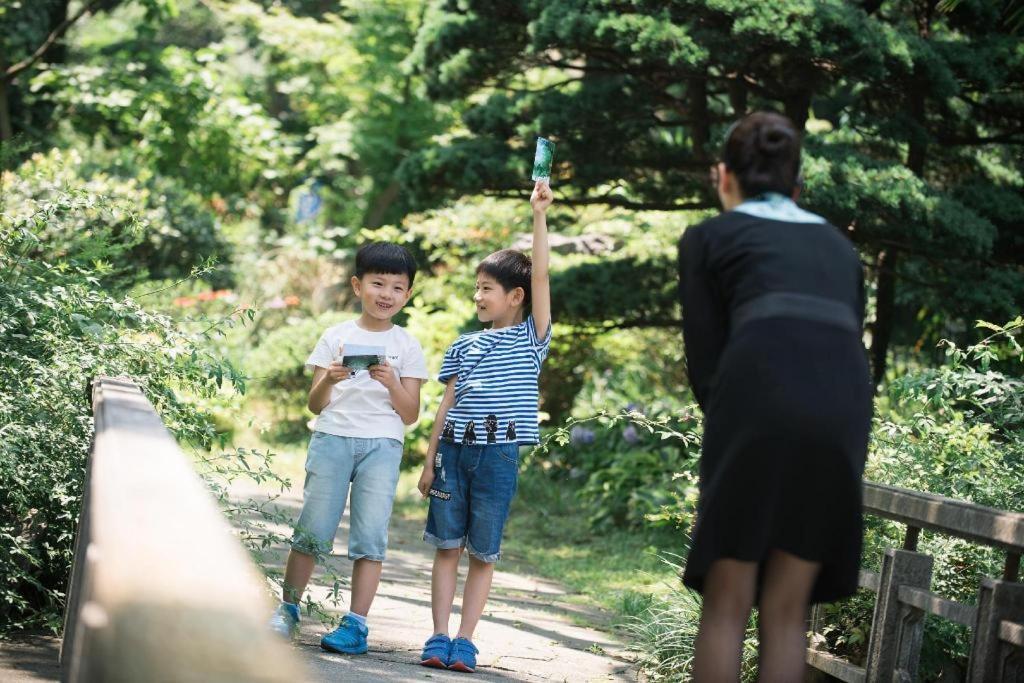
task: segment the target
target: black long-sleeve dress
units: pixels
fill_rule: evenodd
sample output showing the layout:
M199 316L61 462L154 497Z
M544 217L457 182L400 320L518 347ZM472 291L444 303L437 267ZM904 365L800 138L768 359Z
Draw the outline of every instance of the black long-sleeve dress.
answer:
M679 269L688 373L692 387L705 416L698 511L683 582L699 592L712 562L721 558L762 563L774 548L823 565L810 600L827 603L856 591L862 540L861 484L871 420L872 392L862 338L864 304L862 268L853 246L835 227L823 222L791 222L731 211L686 230L679 244Z

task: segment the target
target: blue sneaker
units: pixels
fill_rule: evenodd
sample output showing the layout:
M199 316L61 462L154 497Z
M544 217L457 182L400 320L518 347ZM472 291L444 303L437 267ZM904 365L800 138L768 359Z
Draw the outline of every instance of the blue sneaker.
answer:
M365 654L368 649L367 639L368 633L368 628L345 615L336 629L321 638L321 647L325 650L346 654Z
M289 639L294 637L298 634L300 627L300 611L298 605L282 602L272 615L269 621L269 626L271 630L283 637Z
M451 641L451 649L449 657L448 669L468 673L475 673L476 665L476 655L480 652L468 638L458 637Z
M447 634L442 633L431 636L426 642L422 651L420 664L429 667L443 669L447 668L449 659L449 655L452 641Z

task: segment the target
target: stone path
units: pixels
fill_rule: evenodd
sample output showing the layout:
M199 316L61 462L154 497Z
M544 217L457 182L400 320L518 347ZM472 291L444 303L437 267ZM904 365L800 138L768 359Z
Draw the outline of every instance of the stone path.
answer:
M577 624L583 621L603 621L601 615L565 601L566 591L553 581L498 570L495 574L491 599L473 640L481 650L476 676L421 667L417 663L422 643L431 633L430 594L431 548L421 541L422 523L415 515L402 515L399 509L393 518L389 538L389 550L381 585L370 615L370 650L367 655L350 657L321 651L318 641L326 629L316 619L304 619L301 635L296 645L301 659L310 663L310 681L579 681L637 681L637 674L622 643L611 634ZM338 575L349 576L352 564L347 560L347 512L329 563ZM278 502L296 518L301 506L301 492L285 494ZM451 628L456 630L462 585L460 581ZM314 590L314 597L321 600L327 593L326 589ZM465 577L466 561L460 568L460 580ZM273 559L283 563L284 550Z
M429 585L433 550L421 541L422 523L415 514L402 515L399 509L392 521L388 556L381 585L370 616L370 653L360 656L337 655L320 650L319 641L326 628L313 618L306 618L295 646L299 659L307 664L307 682L432 681L636 681L638 676L622 643L609 633L578 625L583 622L601 623L602 615L566 601L566 591L554 581L499 570L495 575L491 599L474 639L481 651L476 676L421 667L417 663L421 645L431 630ZM60 645L56 638L39 637L8 643L0 642L0 681L58 681L57 656ZM329 564L338 575L349 577L352 564L345 558L347 545L347 513ZM301 491L287 493L276 502L295 518L301 506ZM270 561L283 565L285 548L274 549ZM460 581L451 628L457 628ZM258 491L237 489L239 497L260 495ZM328 590L314 589L314 597L323 601ZM466 566L464 562L459 575L464 578ZM278 527L280 533L286 534L291 530ZM347 589L341 595L347 601Z

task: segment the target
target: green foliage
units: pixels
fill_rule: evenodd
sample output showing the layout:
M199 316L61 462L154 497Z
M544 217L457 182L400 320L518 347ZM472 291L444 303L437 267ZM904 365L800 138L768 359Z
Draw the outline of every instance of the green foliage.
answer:
M807 132L804 204L846 230L871 262L884 252L895 271L871 272L872 277L894 275L899 286L881 288L886 301L878 309L879 363L893 323L897 342L911 344L953 334L957 322L982 317L1006 319L1024 294L1020 232L1022 174L1020 113L1024 100L1023 63L1018 40L994 4L960 2L955 11L937 12L926 3L788 0L767 5L736 0L610 3L599 0L559 0L511 5L499 11L479 0L434 0L424 20L411 61L423 72L429 92L439 100L468 102L462 121L443 146L426 150L403 163L403 183L418 203L427 205L472 192L508 196L525 193L534 135L548 136L558 144L553 182L561 202L676 211L717 206L705 179L729 123L755 108L782 110ZM615 286L629 262L612 262L604 279L597 264L581 270L596 302L619 295ZM657 307L655 321L672 319L671 300L636 302Z
M545 467L566 470L570 478L583 479L577 494L590 513L588 523L597 530L611 527L668 525L683 530L688 529L696 504L697 455L699 451L699 420L692 411L649 417L630 407L618 413L600 413L593 417L568 421L566 425L551 431L533 457L545 457Z
M166 426L182 441L205 449L218 441L211 420L187 399L191 396L214 396L223 384L244 387L236 370L205 351L205 342L219 332L217 325L195 334L183 333L168 317L148 312L137 301L102 287L102 279L110 273L109 261L127 248L100 218L117 214L126 229L133 227L132 216L125 208L87 190L71 188L34 199L28 211L23 205L4 205L0 218L0 312L0 432L0 627L5 630L33 627L59 628L92 428L87 384L95 375L132 376L160 413ZM64 236L58 250L43 241L56 234Z
M5 208L14 219L28 220L40 202L49 201L72 188L82 188L93 196L104 197L57 222L40 227L38 248L52 256L81 247L82 238L95 234L110 237L103 248L109 250L104 267L116 274L137 281L147 278L182 278L208 260L227 260L230 255L228 246L219 233L217 220L196 194L185 189L174 179L155 175L132 165L121 164L104 159L85 159L76 149L65 152L54 149L47 153L34 155L4 181ZM224 276L212 274L214 284L226 284Z
M220 71L228 48L205 48L194 53L173 46L140 50L137 44L129 49L113 49L90 64L54 65L34 78L33 90L57 107L57 114L88 140L112 148L130 149L134 161L160 175L179 177L190 190L236 197L244 196L253 189L279 187L277 179L293 151L291 141L279 132L279 123L247 99Z

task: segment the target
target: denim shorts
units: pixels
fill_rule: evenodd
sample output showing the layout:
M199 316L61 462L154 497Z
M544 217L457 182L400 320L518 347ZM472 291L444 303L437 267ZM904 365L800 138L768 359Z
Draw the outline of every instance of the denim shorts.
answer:
M467 445L441 440L435 462L435 477L429 493L430 500L424 540L440 549L446 549L466 547L471 555L484 562L493 563L499 559L501 539L518 483L519 447L514 443Z
M350 524L348 556L350 560L365 559L380 561L385 559L389 522L398 480L403 448L402 442L389 438L361 438L337 436L315 431L310 442L307 458L303 508L292 538L292 546L295 550L316 556L330 553L351 490Z

